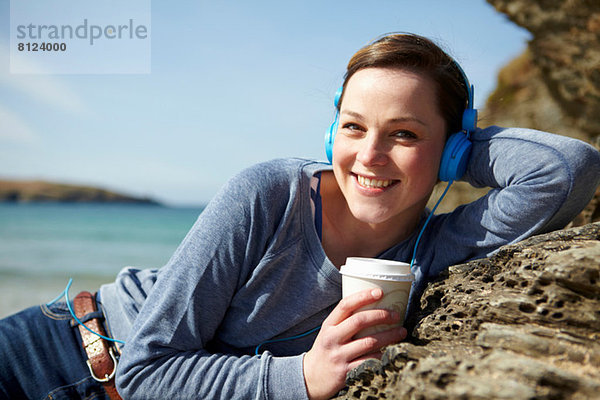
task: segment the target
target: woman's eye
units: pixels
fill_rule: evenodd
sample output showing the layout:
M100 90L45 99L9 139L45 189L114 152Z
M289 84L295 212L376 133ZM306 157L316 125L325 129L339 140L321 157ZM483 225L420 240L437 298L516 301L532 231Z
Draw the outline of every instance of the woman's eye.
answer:
M394 136L400 138L414 139L418 137L417 136L414 132L406 130L402 130L394 133Z
M345 129L354 130L359 130L361 129L359 125L352 123L347 123L343 125L344 130Z

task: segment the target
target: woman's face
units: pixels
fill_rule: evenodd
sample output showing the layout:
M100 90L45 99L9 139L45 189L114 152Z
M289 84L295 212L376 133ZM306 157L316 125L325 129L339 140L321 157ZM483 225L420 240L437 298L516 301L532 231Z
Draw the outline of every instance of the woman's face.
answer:
M335 177L353 216L363 222L374 224L390 222L404 226L420 216L437 180L438 170L446 136L445 122L438 109L434 83L426 76L403 70L369 68L357 71L347 83L340 110L340 121L333 148L333 165Z

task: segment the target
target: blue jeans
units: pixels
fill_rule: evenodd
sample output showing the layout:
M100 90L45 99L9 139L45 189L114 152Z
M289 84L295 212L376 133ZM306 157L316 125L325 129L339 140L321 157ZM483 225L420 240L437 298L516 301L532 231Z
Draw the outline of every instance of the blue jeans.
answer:
M100 383L92 378L86 363L87 358L81 344L81 338L77 327L72 327L70 323L71 317L65 303L61 302L49 306L43 305L29 308L0 321L0 399L109 399Z

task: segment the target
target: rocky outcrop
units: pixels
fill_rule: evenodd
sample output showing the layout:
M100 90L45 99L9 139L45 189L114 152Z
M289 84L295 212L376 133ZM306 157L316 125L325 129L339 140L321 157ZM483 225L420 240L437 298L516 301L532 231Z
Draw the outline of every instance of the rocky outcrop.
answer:
M157 201L147 198L134 197L94 187L37 181L22 181L0 180L0 202L21 203L43 202L44 203L52 202L71 203L87 202L102 203L116 203L137 204L160 205Z
M546 130L593 141L597 140L600 133L600 40L600 2L596 0L486 0L515 23L531 32L533 36L525 53L506 67L500 74L496 91L489 99L483 114L483 121Z
M504 247L492 257L451 267L443 277L428 286L421 300L421 310L407 323L411 336L407 341L387 348L381 361L371 360L349 374L347 388L338 395L338 399L577 399L600 398L600 222L534 237L517 244Z
M527 50L501 69L498 75L496 89L487 100L486 106L480 113L480 125L516 126L563 134L572 137L588 142L595 133L582 129L579 125L577 120L566 112L552 95L538 66L534 64L531 50Z

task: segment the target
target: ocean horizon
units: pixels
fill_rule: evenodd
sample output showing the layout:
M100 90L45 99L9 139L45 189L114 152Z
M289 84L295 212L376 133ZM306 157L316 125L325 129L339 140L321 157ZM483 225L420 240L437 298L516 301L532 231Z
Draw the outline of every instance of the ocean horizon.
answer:
M202 211L204 207L180 207L125 204L71 203L0 203L0 303L0 318L25 306L36 304L63 289L69 278L75 279L70 295L74 296L80 287L94 292L99 284L113 281L117 273L126 266L134 266L140 268L159 268L166 264Z

